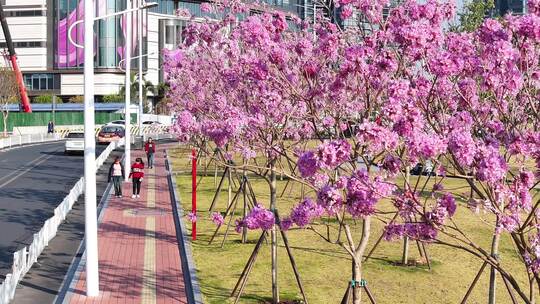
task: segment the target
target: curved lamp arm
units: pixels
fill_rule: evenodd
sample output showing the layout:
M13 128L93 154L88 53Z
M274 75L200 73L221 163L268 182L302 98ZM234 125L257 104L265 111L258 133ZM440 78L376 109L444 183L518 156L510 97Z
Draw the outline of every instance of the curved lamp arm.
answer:
M137 59L140 57L145 57L156 54L156 52L150 52L152 53L145 54L141 56L137 56L131 57L132 60ZM120 60L118 64L118 68L123 72L125 72L125 71L122 67L123 62L127 61L126 60L125 58L121 60Z
M74 27L79 24L84 22L84 20L80 19L82 20L78 20L72 24L70 26L68 30L68 36L69 42L73 45L78 48L84 48L84 46L78 44L72 40L72 38L71 33Z
M151 3L145 3L143 6L117 12L93 18L94 21L107 18L125 14L131 12L146 9L153 7L158 6L158 3L154 2L149 2ZM73 29L76 25L81 23L85 21L83 20L77 20L77 21L70 25L69 29L68 30L68 36L69 42L78 48L84 48L83 46L78 44L72 40L71 33Z

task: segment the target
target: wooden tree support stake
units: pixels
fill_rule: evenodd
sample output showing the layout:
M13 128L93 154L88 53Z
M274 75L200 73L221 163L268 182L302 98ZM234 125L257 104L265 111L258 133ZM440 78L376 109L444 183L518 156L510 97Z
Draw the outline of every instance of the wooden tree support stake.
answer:
M243 207L244 209L242 212L243 216L245 217L248 211L252 209L255 205L250 202L251 197L255 198L255 194L249 190L249 180L246 175L241 183L232 200L230 205L227 208L223 217L225 220L228 216L229 219L225 233L223 239L221 243L222 248L229 234L230 229L233 218L240 198L241 193L244 199ZM208 244L212 244L219 231L223 225L218 225L215 230ZM247 231L244 226L242 236L242 243L247 243Z
M229 169L229 167L226 167L224 171L218 186L217 188L210 207L208 212L212 212L218 197L222 187L224 181L226 176Z
M263 241L265 240L267 235L266 229L261 235L250 257L241 274L239 279L236 284L231 293L231 297L236 295L239 286L240 289L236 298L235 303L237 303L242 293L252 268L256 260L259 251Z
M303 298L304 304L308 304L307 297L306 297L302 282L293 256L291 250L289 246L288 239L285 232L281 229L278 230L280 230L283 241L286 248L287 253L289 257L291 265L293 269L296 280L301 293ZM278 217L278 223L279 221L279 215Z
M469 297L476 285L479 279L485 270L488 264L488 262L484 261L484 262L473 280L466 293L462 301L461 300L461 304L466 304ZM508 281L503 275L499 273L502 278L503 281L513 304L518 304L518 302L515 296L512 291L511 287Z
M348 304L352 302L352 288L353 288L350 283L349 283L345 293L342 299L341 304ZM370 301L370 303L375 304L376 304L375 298L374 297L371 292L367 286L368 285L363 285L365 286L359 286L354 288L363 288L367 295Z
M238 303L239 300L247 283L249 275L252 269L261 246L263 242L266 238L268 231L264 230L262 234L257 243L249 259L236 284L231 293L231 297L236 296L234 303ZM279 230L283 240L295 277L297 283L303 298L304 303L308 304L307 298L301 280L292 252L289 245L287 236L286 236L285 232L280 229L278 224L276 224ZM279 216L276 212L277 223L279 223Z

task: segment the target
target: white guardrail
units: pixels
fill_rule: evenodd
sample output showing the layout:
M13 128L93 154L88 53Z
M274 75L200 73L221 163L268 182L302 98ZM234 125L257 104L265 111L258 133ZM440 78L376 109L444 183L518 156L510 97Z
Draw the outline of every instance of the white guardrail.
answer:
M6 148L10 148L23 145L40 143L56 141L64 139L68 135L70 131L83 131L82 127L78 129L64 129L59 127L54 134L46 134L42 133L38 134L13 135L5 138L0 138L0 150ZM142 130L142 134L145 140L150 137L157 140L160 139L170 139L174 137L168 133L168 128L164 126L144 126ZM135 137L140 135L139 128L136 125L131 127L132 134L131 142L134 143ZM101 128L101 127L96 128L96 137Z
M16 289L19 282L30 269L49 242L55 237L59 226L66 218L68 214L79 197L84 191L84 178L82 176L57 208L56 206L53 217L49 218L39 232L34 234L32 243L28 246L14 253L12 269L12 273L6 275L5 280L0 285L0 304L7 304L14 298ZM111 142L96 160L96 166L98 170L103 164L113 150L124 144L124 139L116 142Z
M22 145L47 142L56 141L62 139L59 134L45 134L41 133L41 134L14 135L4 138L0 138L0 149L9 148Z

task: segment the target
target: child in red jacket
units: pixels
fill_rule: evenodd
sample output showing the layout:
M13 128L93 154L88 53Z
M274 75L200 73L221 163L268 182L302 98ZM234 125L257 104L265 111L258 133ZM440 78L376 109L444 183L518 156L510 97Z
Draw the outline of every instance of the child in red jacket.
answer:
M131 172L129 176L132 177L133 187L133 193L132 198L138 198L140 197L140 193L141 183L143 179L144 175L144 162L143 164L142 158L136 158L135 164L134 162L131 167Z

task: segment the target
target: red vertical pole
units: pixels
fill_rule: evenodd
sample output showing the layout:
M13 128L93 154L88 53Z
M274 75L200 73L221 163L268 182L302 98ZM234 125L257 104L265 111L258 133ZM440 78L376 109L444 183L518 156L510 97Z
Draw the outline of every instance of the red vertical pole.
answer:
M192 212L195 216L196 214L196 198L197 178L197 162L196 153L195 149L192 149ZM196 240L196 221L192 221L192 240Z

